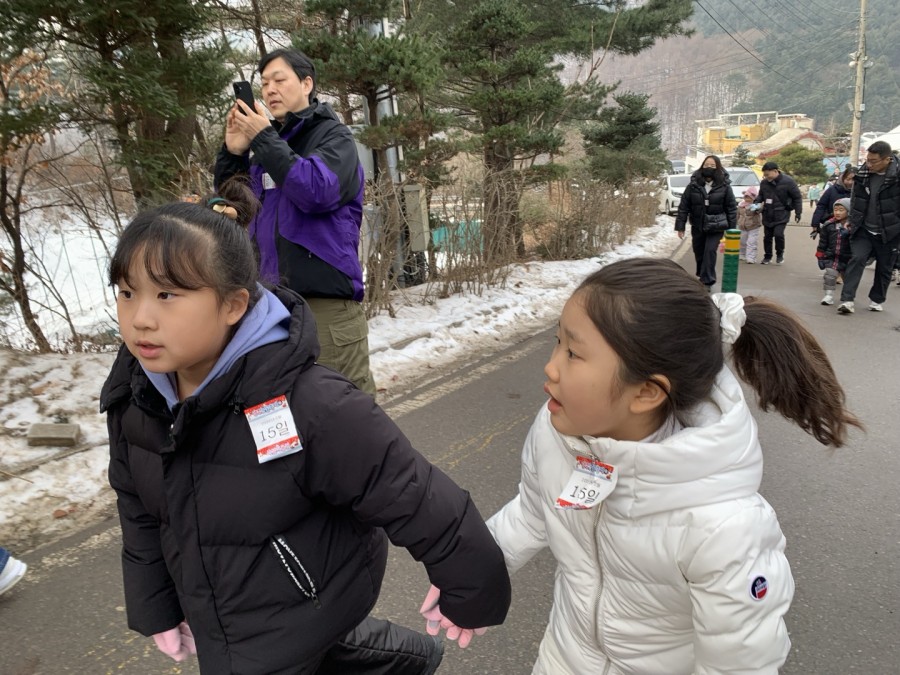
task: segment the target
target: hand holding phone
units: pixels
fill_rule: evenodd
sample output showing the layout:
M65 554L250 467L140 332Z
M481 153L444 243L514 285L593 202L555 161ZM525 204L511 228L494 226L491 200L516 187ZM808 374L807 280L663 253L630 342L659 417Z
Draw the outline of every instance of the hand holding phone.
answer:
M233 87L235 98L244 102L251 110L255 110L255 104L251 86L249 82L245 81L237 81L233 83ZM238 108L242 114L247 114L239 108Z

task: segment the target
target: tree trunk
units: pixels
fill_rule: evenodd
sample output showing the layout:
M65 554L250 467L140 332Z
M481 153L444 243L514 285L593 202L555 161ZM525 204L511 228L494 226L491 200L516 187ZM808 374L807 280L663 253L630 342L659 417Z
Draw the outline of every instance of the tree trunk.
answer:
M484 221L482 225L485 261L491 264L502 264L514 257L524 257L524 245L519 210L520 191L516 180L514 164L508 149L503 144L495 143L484 149L484 162L486 174L484 184Z

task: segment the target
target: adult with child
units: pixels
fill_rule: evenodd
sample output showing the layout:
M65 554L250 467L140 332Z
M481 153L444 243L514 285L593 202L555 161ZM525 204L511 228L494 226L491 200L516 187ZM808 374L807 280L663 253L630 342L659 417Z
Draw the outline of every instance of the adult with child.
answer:
M773 509L758 492L763 472L763 456L754 419L740 384L726 364L723 345L730 345L735 371L755 389L762 410L773 407L824 444L840 448L847 440L848 427L860 424L845 406L845 395L821 346L794 315L774 301L728 293L709 295L672 260L632 259L609 264L585 279L563 308L553 351L545 368L547 402L540 410L525 443L518 495L487 523L504 552L510 573L521 568L537 553L548 546L558 562L551 613L533 671L534 675L583 675L589 673L751 673L775 675L789 653L790 641L784 621L795 586L785 552L785 539ZM438 603L422 607L427 619L450 631L455 628Z
M253 109L238 99L226 118L225 142L216 159L215 180L217 187L233 176L249 176L251 186L263 204L260 211L249 225L249 234L258 247L262 280L271 283L282 283L304 297L315 317L321 351L319 361L344 374L361 389L373 395L376 390L369 366L367 321L361 303L365 294L358 251L361 227L364 178L352 133L337 117L329 105L316 99L316 75L313 61L297 50L279 49L266 54L259 62L263 102L275 120L268 118L265 108L257 101Z
M811 231L810 236L814 238L818 233L820 225L832 217L834 203L840 199L849 198L852 190L854 178L857 168L849 164L840 175L839 179L826 188L820 198L811 218Z
M753 203L758 193L758 188L751 186L742 192L742 200L738 205L738 228L741 233L740 238L739 259L751 264L757 263L759 234L762 224L761 216L758 205Z
M760 183L758 196L755 201L762 204L762 218L764 229L764 257L760 264L767 265L771 263L773 256L773 240L774 246L775 263L779 265L784 263L785 241L784 233L792 210L795 214L794 219L799 224L802 215L803 199L798 186L794 179L780 171L778 164L773 161L768 161L762 167L763 179Z
M444 612L462 627L502 623L510 601L510 584L503 557L469 495L418 453L372 398L336 372L319 364L315 322L303 298L282 286L268 290L259 283L255 253L245 231L216 200L207 198L206 205L172 204L138 214L124 230L110 264L109 283L116 288L119 326L124 341L101 394L101 410L107 411L110 446L109 481L115 490L123 540L122 559L128 627L153 639L161 651L180 662L196 651L201 672L213 675L372 673L431 675L441 662L443 645L434 638L369 616L378 598L387 560L387 541L408 549L440 589Z
M865 163L856 174L852 191L850 209L851 234L850 239L852 255L845 271L838 312L849 315L855 311L854 301L863 271L871 257L875 258L875 267L873 283L868 295L869 301L868 310L878 312L882 311L900 245L900 161L893 153L890 145L883 141L875 141L867 150Z
M833 207L833 217L822 224L816 254L819 268L823 271L823 288L825 293L821 301L821 305L833 305L837 279L839 275L843 273L851 256L849 220L850 198L837 199Z
M700 168L693 173L680 201L674 227L678 237L683 239L687 223L689 222L692 246L695 262L695 274L709 291L716 282L716 264L718 247L725 230L735 228L737 223L737 206L728 174L718 156L710 155L704 158Z

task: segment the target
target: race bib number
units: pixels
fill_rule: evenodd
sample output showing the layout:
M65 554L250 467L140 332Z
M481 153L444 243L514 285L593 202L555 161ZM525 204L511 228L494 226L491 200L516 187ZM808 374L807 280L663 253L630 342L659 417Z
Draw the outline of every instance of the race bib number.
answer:
M576 466L562 493L557 497L555 507L564 510L582 510L594 507L609 495L616 485L618 476L613 466L591 457L578 456L576 460Z
M262 176L262 181L263 189L266 190L275 189L276 185L274 181L268 173L264 173Z
M299 452L302 447L292 414L285 396L283 395L250 408L243 410L247 419L255 442L258 461L264 463L281 457Z

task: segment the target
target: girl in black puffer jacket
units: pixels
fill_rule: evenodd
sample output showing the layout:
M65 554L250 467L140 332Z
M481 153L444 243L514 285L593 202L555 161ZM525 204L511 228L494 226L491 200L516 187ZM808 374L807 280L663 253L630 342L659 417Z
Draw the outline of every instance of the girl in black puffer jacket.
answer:
M737 222L737 205L728 175L717 156L709 155L703 161L700 168L692 174L691 181L685 190L681 198L675 222L675 229L679 237L683 238L687 222L690 221L693 252L696 265L696 275L710 291L716 280L716 265L717 251L725 229L735 229ZM714 226L717 221L720 225Z
M126 227L110 265L109 282L117 288L117 313L124 343L101 394L101 409L107 412L110 443L109 480L116 493L123 538L122 558L128 627L154 639L159 649L179 662L196 650L203 675L303 675L321 672L381 672L402 675L431 675L439 664L442 646L432 637L368 617L378 598L386 564L388 539L425 565L431 582L440 590L440 610L461 628L502 623L510 601L510 584L503 556L468 494L419 454L370 396L316 361L319 351L313 315L301 297L281 287L270 291L259 285L253 249L244 229L224 215L199 205L181 203L141 213Z

